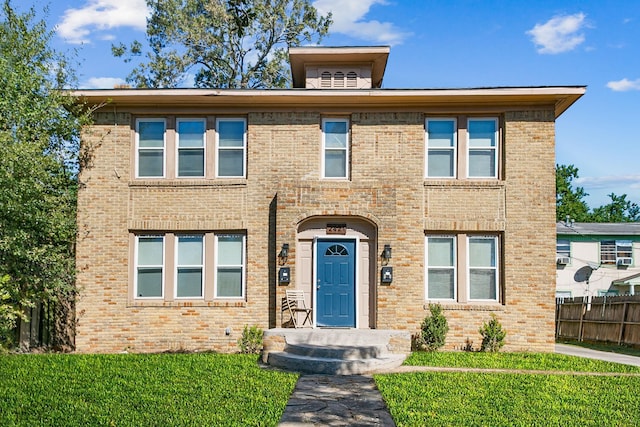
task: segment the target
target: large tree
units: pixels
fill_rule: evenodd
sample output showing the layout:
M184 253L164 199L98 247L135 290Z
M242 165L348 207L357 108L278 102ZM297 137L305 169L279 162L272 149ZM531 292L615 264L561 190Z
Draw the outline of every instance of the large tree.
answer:
M0 105L0 346L11 342L11 330L18 317L24 317L37 302L45 303L56 302L56 307L64 309L73 297L76 195L76 173L78 169L78 149L79 133L82 125L89 122L88 114L64 91L76 81L67 56L49 48L52 35L44 20L38 18L33 8L25 13L18 13L12 6L10 0L4 0L0 12L0 85L2 92ZM54 332L53 343L62 346L71 344L67 310L62 317L63 321Z
M113 54L128 61L136 57L144 56L139 64L126 79L137 87L167 88L185 85L191 76L196 87L235 88L275 88L286 87L290 80L287 64L287 48L305 43L317 43L328 32L331 16L320 16L309 0L146 0L152 15L147 19L147 33L148 49L146 53L142 43L135 41L128 47L121 43L112 47Z
M587 204L583 199L588 195L582 187L573 187L573 181L578 178L578 169L573 165L556 165L556 221L563 221L568 217L579 222L589 222L589 208Z

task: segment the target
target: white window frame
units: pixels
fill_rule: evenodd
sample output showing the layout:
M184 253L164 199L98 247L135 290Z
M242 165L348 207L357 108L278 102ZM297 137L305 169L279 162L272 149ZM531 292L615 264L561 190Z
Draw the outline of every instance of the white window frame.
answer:
M214 254L215 256L213 273L214 275L214 299L232 299L234 300L245 299L246 291L246 234L240 233L220 233L215 235L215 244ZM240 236L242 239L242 247L241 251L242 261L241 265L219 265L219 238L224 236ZM220 267L225 268L241 268L241 296L218 296L218 272Z
M557 239L556 244L556 257L566 257L570 258L571 256L571 241L568 239ZM562 247L566 247L568 249L559 249Z
M207 143L206 139L207 127L206 119L196 117L192 118L182 117L176 119L176 139L175 148L176 152L175 157L175 173L177 178L203 178L206 176L207 162L207 149L206 151ZM180 133L179 131L181 122L201 122L203 125L203 137L202 135L203 144L202 148L194 147L190 147L180 148ZM189 151L190 150L202 150L203 154L203 175L180 175L179 163L181 150Z
M135 174L136 178L141 178L158 179L166 177L166 156L167 134L167 122L165 118L137 118L135 124ZM139 155L141 151L156 151L160 149L159 147L140 147L139 144L140 139L139 126L140 122L162 122L164 125L162 153L162 176L141 176L139 173Z
M216 119L215 135L216 151L216 178L225 179L246 178L247 174L247 119L239 117L221 117ZM243 153L243 170L241 175L225 176L219 176L220 166L220 151L231 150L237 151L241 148L237 147L220 147L219 143L220 139L219 126L220 122L242 122L244 127L242 151Z
M425 178L430 179L457 179L457 163L458 141L458 120L454 117L448 117L436 118L432 117L425 120L425 147L426 145L425 154ZM449 147L453 153L453 170L451 176L429 176L429 170L428 166L429 160L429 152L431 149L429 146L429 122L438 122L436 121L445 122L453 121L453 147ZM434 147L434 150L443 150L447 147Z
M179 299L204 299L204 288L206 271L205 270L205 250L206 252L205 238L205 234L175 234L174 251L175 263L174 272L174 298ZM200 296L184 296L182 297L178 296L178 272L180 268L197 268L200 267L201 273ZM179 241L181 237L200 237L202 245L202 258L200 264L187 264L183 265L179 264Z
M500 129L499 125L500 125L498 118L494 117L471 117L467 119L466 148L467 179L497 179L498 175L498 162L499 164L498 149L500 146ZM495 143L495 146L477 147L470 147L471 133L469 130L470 123L475 121L494 121L495 125L494 139ZM470 176L470 155L473 150L493 150L494 168L492 176Z
M334 180L348 180L350 175L350 167L349 169L350 161L350 119L346 118L336 118L328 117L322 119L322 147L321 170L321 175L323 179ZM329 122L333 123L338 122L346 123L346 143L344 148L331 148L327 149L326 144L325 124ZM326 155L328 151L345 151L345 176L335 177L327 177L326 174L325 164L326 160Z
M166 265L165 254L166 242L165 235L149 234L135 235L134 262L134 299L141 299L164 300L165 296L165 281ZM153 297L138 296L138 284L139 268L141 267L139 264L139 240L142 238L162 238L162 265L145 265L142 267L161 268L161 295Z
M466 236L466 274L467 278L466 289L469 302L500 302L500 270L499 266L501 261L499 257L500 251L499 249L500 245L500 241L496 235L474 235L470 234ZM496 299L475 299L471 297L471 269L478 270L482 269L495 271L495 291ZM486 239L490 239L494 240L494 253L495 265L492 267L471 267L470 262L470 239L480 239L478 238Z
M457 237L454 235L440 235L434 234L425 236L425 292L426 300L431 301L458 301L458 281L457 258ZM444 268L453 269L453 286L454 290L453 294L453 298L429 298L429 271L431 268L446 269ZM453 244L453 266L431 266L429 262L429 238L448 238L452 240Z

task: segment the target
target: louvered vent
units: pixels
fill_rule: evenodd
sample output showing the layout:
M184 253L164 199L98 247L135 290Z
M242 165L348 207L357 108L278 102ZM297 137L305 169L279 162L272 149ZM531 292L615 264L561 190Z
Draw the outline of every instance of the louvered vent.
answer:
M331 88L332 84L331 73L327 71L321 73L321 88Z
M334 87L337 88L343 88L345 85L345 77L343 72L337 71L334 75Z
M357 86L357 74L354 72L352 71L347 73L347 87L350 88L356 88Z

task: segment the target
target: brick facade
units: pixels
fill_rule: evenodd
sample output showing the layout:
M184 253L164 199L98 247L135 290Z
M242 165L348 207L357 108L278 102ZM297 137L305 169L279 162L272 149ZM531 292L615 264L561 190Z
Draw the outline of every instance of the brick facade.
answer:
M367 91L367 95L385 95L373 100L338 94L323 99L316 93L292 90L296 97L293 101L286 91L264 92L249 102L247 93L230 91L224 100L214 96L205 99L198 90L182 90L157 98L163 92L122 90L80 93L92 104L110 98L110 102L96 111L94 125L87 129L82 142L93 158L91 164L81 172L78 212L79 236L77 244L78 288L76 349L80 352L146 352L170 350L211 350L234 352L244 324L266 328L281 327L279 302L288 288L295 287L314 293L312 261L315 238L326 235L326 223L341 222L358 243L357 328L416 330L429 311L425 288L425 235L443 234L458 236L462 261L466 235L490 234L499 241L499 295L494 302L470 302L462 286L457 301L441 301L450 325L446 348L461 349L471 340L477 348L481 340L477 329L495 313L508 333L506 351L554 351L555 240L554 124L556 117L583 93L584 87L535 93L525 100L509 88L494 101L477 90L434 98L432 91L391 92ZM162 299L135 298L134 290L136 234L163 234L168 248L179 233L203 233L206 248L212 247L216 233L241 233L246 237L245 290L242 298L218 299L206 283L203 298L179 299L173 296L172 262L167 256L165 294ZM135 177L135 119L141 117L167 118L168 134L176 117L202 117L207 119L207 170L216 147L209 140L216 117L242 117L247 119L247 178L176 178L140 179ZM500 124L498 179L425 179L425 118L443 115L447 117L497 117ZM322 179L322 119L326 117L348 118L350 124L349 177L344 180ZM381 253L384 244L392 246L393 283L380 283ZM278 284L279 252L283 242L291 245L287 262L292 279L288 285ZM205 282L213 283L211 265L205 265ZM212 264L215 256L205 248L205 264ZM559 99L568 104L558 112ZM460 268L460 281L467 274Z

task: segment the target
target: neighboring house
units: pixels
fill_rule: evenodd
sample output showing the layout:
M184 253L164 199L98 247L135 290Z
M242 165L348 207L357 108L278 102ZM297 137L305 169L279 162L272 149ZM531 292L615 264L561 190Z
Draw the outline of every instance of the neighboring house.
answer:
M640 223L591 223L557 222L556 227L557 236L556 257L557 270L556 275L556 297L564 297L619 295L632 295L640 293Z
M280 90L156 89L81 90L75 93L95 108L95 122L84 134L84 147L92 152L92 164L81 172L78 210L77 281L79 288L76 348L81 352L158 351L170 349L234 351L244 325L280 328L281 301L287 288L305 290L315 327L368 328L418 331L431 303L441 303L449 321L448 348L464 348L467 339L480 343L479 327L495 312L508 333L506 350L553 351L554 311L555 173L554 120L584 94L584 86L456 89L380 89L389 51L388 47L342 48L308 47L290 49L293 88Z

